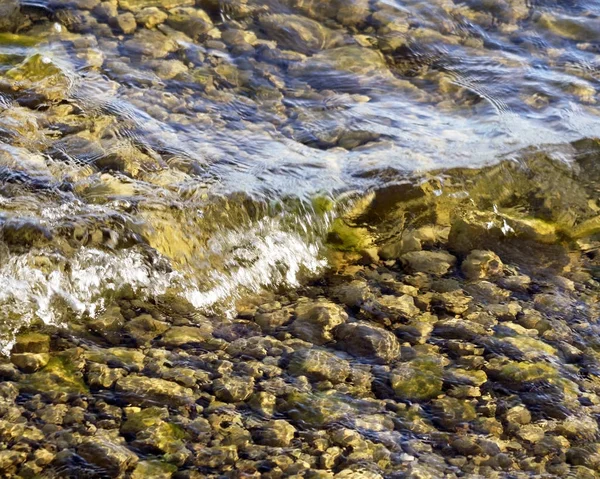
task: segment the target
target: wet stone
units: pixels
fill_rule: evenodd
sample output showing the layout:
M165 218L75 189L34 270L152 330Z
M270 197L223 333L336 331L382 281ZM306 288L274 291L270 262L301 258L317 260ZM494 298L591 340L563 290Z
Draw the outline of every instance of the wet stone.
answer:
M295 352L292 356L288 369L293 374L306 376L310 379L317 381L328 380L335 384L345 381L350 374L351 370L348 362L333 354L326 351L314 349L306 349Z
M474 280L500 276L503 272L503 264L499 257L493 251L478 250L474 250L467 256L461 265L461 270L462 272L468 280Z
M377 363L388 363L400 359L400 346L394 334L382 328L370 324L366 322L355 322L353 323L347 323L337 328L336 333L337 347L357 357L361 357Z
M252 393L254 386L254 380L251 378L245 378L233 376L230 376L217 379L213 382L213 389L217 398L223 401L230 402L240 402L246 400Z
M116 391L126 398L130 403L141 405L165 404L184 405L193 402L193 393L191 389L183 387L174 382L156 378L151 378L139 375L132 374L128 376L117 380L115 386Z
M252 431L252 435L255 442L263 445L275 447L288 447L295 436L296 430L290 423L284 420L274 420L268 422L263 426Z
M332 330L346 321L348 317L344 310L339 306L325 300L320 300L314 303L309 301L299 303L296 308L296 318L292 324L290 329L293 334L300 338L318 345L322 345L334 339Z
M456 257L446 252L440 251L414 251L416 252L405 253L401 258L402 263L405 264L409 272L416 273L421 272L434 275L445 275L456 263Z
M117 477L129 469L138 462L137 456L131 451L122 445L101 437L95 437L84 440L77 449L77 453L88 462L98 467L103 472L111 477Z

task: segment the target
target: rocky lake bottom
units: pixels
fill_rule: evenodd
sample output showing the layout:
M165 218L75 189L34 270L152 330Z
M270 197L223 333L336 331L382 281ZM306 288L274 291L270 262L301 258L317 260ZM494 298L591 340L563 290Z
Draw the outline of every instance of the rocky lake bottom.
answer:
M593 2L332 0L0 0L0 476L10 478L123 478L127 479L262 478L434 479L441 478L600 478L600 150L598 112L600 13Z

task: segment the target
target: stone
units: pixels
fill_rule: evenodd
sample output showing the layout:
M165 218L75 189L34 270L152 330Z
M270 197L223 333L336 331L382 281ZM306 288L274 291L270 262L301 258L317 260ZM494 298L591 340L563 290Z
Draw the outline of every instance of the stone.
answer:
M439 359L434 357L419 357L405 363L400 363L397 367L393 369L390 375L390 382L396 396L404 400L417 401L425 401L439 396L442 392L443 378L442 380L443 368Z
M150 314L143 314L128 321L124 328L125 333L131 337L139 347L140 346L147 344L157 337L164 333L169 327L168 323L154 319Z
M131 479L170 479L177 470L177 466L175 465L157 460L145 460L139 462L131 474Z
M299 15L278 14L264 15L260 19L260 24L268 36L277 42L279 48L293 50L306 54L316 53L321 50L342 46L343 44L343 36L339 33L329 29L318 22Z
M161 343L167 347L190 347L202 345L206 343L213 338L212 333L213 329L211 325L207 323L197 327L187 326L174 326L164 333L161 339Z
M461 270L465 277L471 281L479 279L484 279L497 277L502 275L503 271L503 264L498 255L491 251L483 250L473 250L465 259L461 265Z
M234 465L238 460L237 446L233 445L206 447L202 446L199 450L196 451L194 464L198 467L209 468L211 469L224 468Z
M12 349L12 353L48 353L50 346L50 337L45 334L33 332L27 332L29 333L24 333L17 336L15 343Z
M290 330L296 336L317 345L322 345L333 340L333 335L332 330L346 321L348 316L340 306L326 300L319 300L315 302L308 301L299 303L296 308L296 318L292 324Z
M8 31L12 31L18 26L20 19L20 4L19 0L3 0L0 6L0 32Z
M159 31L153 30L139 30L134 33L133 37L125 41L123 45L126 51L132 54L152 58L164 58L170 53L175 52L178 48L177 43Z
M88 323L91 330L102 337L112 345L118 345L122 340L122 329L125 323L125 320L120 311L120 308L116 307L110 307L98 317L92 320Z
M337 342L336 346L354 356L368 359L376 363L388 363L400 359L400 346L394 334L382 328L370 324L366 322L345 323L338 327L335 332Z
M19 451L14 451L9 449L9 450L0 451L0 471L8 477L15 477L16 473L17 467L24 462L27 458L27 453Z
M119 29L122 33L127 34L131 34L135 32L137 28L137 23L134 15L130 12L126 12L117 16L114 21L114 26Z
M252 410L264 416L269 417L273 415L275 410L276 402L277 397L273 394L263 391L255 392L248 401L248 404Z
M134 410L126 412L126 419L121 426L121 433L125 435L135 435L162 422L169 417L169 413L167 409L161 407L153 406L136 411Z
M11 362L16 366L22 371L28 373L32 373L46 366L49 361L50 357L49 353L12 353L11 356Z
M81 375L74 365L65 357L54 356L50 359L44 368L24 377L20 383L21 390L25 392L38 393L51 393L82 394L88 392L87 387L83 381Z
M353 408L349 405L345 397L341 395L330 393L309 393L294 391L287 396L285 402L281 405L281 409L294 421L298 421L309 426L318 427L328 424L336 423L346 417L351 417L355 412Z
M416 273L420 272L433 275L445 275L456 263L456 257L444 251L415 251L404 254L400 257L401 261L411 273Z
M161 379L132 374L116 381L115 390L120 393L126 400L132 404L143 405L165 404L172 405L184 405L192 403L194 397L191 389L183 387L174 382Z
M445 428L450 430L454 430L465 423L472 421L478 417L474 406L470 401L448 397L443 398L437 399L432 402L432 410L434 417L434 422L437 422Z
M253 391L254 385L254 378L245 378L233 376L229 376L213 380L213 389L217 398L223 401L230 402L239 402L244 401L249 398Z
M119 0L118 2L121 9L130 11L135 13L147 8L162 8L167 10L178 7L187 6L193 6L196 0Z
M334 384L344 382L351 372L350 364L345 360L333 354L323 350L311 349L306 349L295 352L292 356L288 369L293 374L306 376L310 379L316 381L321 381L325 380L330 381Z
M214 27L212 21L206 12L198 8L179 7L169 10L169 15L166 21L167 24L174 29L184 33L192 39L197 40Z
M86 438L78 447L77 450L78 455L91 464L99 468L99 472L101 471L111 477L117 477L134 466L138 461L138 457L131 451L122 445L101 437Z
M252 431L252 436L255 442L259 444L274 447L288 447L295 436L296 430L290 423L284 420L271 420L263 426Z
M21 105L35 106L45 102L60 102L68 96L71 86L71 81L67 74L49 58L41 54L36 53L5 73L2 82L9 81L13 90L18 93ZM37 231L25 231L21 227L18 235L24 237L19 241L31 244L34 239L48 238L48 233L41 230ZM4 225L5 241L16 235L16 231L8 235L6 231L6 225Z
M165 22L168 17L167 13L155 7L148 7L143 9L142 9L135 13L135 18L136 22L148 29L151 29Z
M377 300L376 304L381 307L382 311L391 315L392 319L405 318L413 318L420 314L421 312L419 308L415 306L414 298L407 294L400 296L384 295Z

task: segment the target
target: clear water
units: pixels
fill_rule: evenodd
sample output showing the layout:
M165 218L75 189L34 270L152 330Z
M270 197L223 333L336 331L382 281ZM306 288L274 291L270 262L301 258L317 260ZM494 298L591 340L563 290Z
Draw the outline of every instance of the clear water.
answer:
M10 331L25 320L61 321L67 315L95 314L113 293L126 286L149 296L173 290L203 309L228 308L246 292L293 283L325 266L321 245L337 210L323 215L312 207L316 197L341 198L339 211L361 194L427 171L456 167L474 168L519 156L524 148L548 149L569 163L571 140L600 137L598 101L600 30L600 6L597 2L507 1L383 1L319 2L315 0L200 2L214 25L193 38L166 24L148 30L139 25L136 35L124 34L95 10L78 9L64 1L22 1L22 9L31 19L21 25L17 34L0 35L0 216L6 241L0 252L0 316ZM28 243L7 238L8 232L30 228L35 239Z

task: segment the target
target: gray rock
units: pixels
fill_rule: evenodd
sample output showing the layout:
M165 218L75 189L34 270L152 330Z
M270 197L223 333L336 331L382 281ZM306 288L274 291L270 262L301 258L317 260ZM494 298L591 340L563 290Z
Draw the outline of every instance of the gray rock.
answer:
M353 323L348 323L338 327L336 331L337 347L344 350L353 355L359 357L363 357L378 363L388 363L400 358L400 346L394 334L381 328L365 322L357 322Z
M484 279L494 277L501 276L503 272L503 264L500 258L494 252L485 250L473 250L464 260L461 266L461 270L468 280Z
M402 255L401 260L403 263L411 273L416 273L421 272L434 275L445 275L456 263L456 257L444 251L414 251Z
M89 463L95 465L103 472L111 477L117 477L135 465L138 461L138 457L131 451L124 446L102 437L92 437L84 440L77 449L78 454Z
M314 53L320 50L342 46L343 44L343 36L338 32L329 29L318 22L299 15L274 14L264 16L260 18L260 25L265 31L268 37L278 42L279 48L294 50L306 54Z
M206 12L197 8L192 8L182 7L169 10L169 15L166 21L167 24L174 29L184 33L192 39L196 40L213 28L213 24L210 18Z
M10 31L15 29L18 25L20 18L20 0L3 0L0 4L0 31Z

